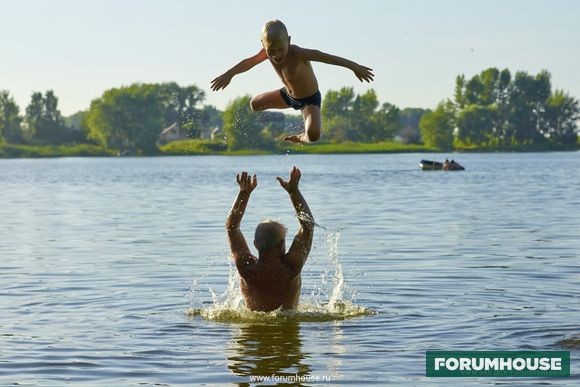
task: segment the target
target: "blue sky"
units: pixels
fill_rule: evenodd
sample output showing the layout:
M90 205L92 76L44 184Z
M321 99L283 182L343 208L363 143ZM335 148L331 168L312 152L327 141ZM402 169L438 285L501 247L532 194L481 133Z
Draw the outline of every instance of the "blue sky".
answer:
M345 86L353 86L358 93L374 87L381 102L389 102L401 107L434 107L439 101L452 96L455 78L459 73L471 76L488 67L507 68L535 73L545 68L552 73L552 88L561 88L580 99L580 0L497 0L475 1L466 0L328 1L262 1L110 0L0 0L0 89L6 89L13 95L23 112L32 92L53 89L59 98L59 106L64 116L85 109L107 89L137 82L160 82L175 81L182 85L195 84L206 91L206 102L222 109L236 97L278 88L282 85L267 61L235 78L225 91L213 92L209 89L210 81L240 60L257 52L260 48L259 35L262 24L269 19L278 18L285 22L295 44L342 56L374 69L376 77L372 84L361 84L349 70L320 63L314 63L322 93Z

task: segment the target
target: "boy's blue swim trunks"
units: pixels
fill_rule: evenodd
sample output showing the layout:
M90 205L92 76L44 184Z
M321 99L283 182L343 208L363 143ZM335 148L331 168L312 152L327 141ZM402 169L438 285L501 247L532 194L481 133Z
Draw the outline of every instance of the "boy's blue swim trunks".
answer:
M293 108L296 110L301 110L307 106L314 105L320 108L321 106L321 95L320 91L318 91L312 95L308 97L296 99L290 96L287 91L285 87L279 90L282 97L288 106Z

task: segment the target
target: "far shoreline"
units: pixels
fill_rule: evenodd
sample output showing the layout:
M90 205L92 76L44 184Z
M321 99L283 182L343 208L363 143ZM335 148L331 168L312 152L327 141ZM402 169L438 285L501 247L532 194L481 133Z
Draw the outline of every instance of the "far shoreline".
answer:
M278 144L270 149L252 149L228 150L224 143L198 140L187 140L170 143L159 147L159 151L151 154L139 154L106 149L99 146L87 144L71 145L41 146L6 144L0 144L0 159L41 158L84 157L147 157L156 156L160 157L169 156L240 156L314 154L385 154L410 153L515 153L539 153L546 152L575 151L580 150L579 144L567 146L547 144L537 145L478 147L457 147L453 149L443 150L416 144L405 144L394 142L362 143L349 142L337 143L320 143L301 146L295 145Z

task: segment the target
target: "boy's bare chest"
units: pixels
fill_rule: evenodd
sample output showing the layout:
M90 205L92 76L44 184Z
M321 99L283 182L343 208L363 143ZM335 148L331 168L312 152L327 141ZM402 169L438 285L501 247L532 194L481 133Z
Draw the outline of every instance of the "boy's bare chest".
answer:
M289 62L279 66L274 66L275 70L282 79L290 83L293 81L301 79L305 76L307 72L309 67L307 63L301 62Z

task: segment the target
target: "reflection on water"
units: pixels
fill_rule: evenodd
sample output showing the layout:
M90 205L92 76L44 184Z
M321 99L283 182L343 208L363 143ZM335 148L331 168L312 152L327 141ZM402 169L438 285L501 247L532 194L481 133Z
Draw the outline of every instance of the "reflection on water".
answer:
M335 322L332 327L332 333L331 340L329 344L329 351L335 355L330 361L328 365L328 369L329 377L333 380L339 380L343 377L342 370L343 370L342 357L347 351L347 350L344 344L345 340L344 334L340 323Z
M296 321L288 321L286 322L246 323L241 325L234 332L232 340L232 346L227 350L228 366L232 373L239 376L269 376L273 375L280 376L303 376L308 375L312 372L312 368L307 362L309 355L303 352L302 343L302 338L300 334L300 323Z

